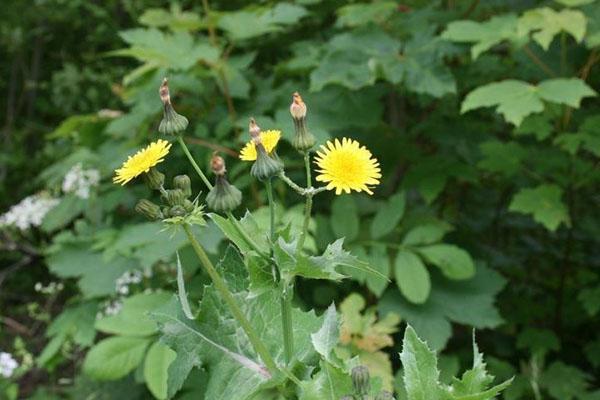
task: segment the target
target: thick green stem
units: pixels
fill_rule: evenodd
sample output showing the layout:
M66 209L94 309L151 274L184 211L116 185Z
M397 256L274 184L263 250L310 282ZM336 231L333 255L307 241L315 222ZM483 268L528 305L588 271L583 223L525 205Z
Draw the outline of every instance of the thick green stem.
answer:
M283 180L289 186L299 194L303 196L305 195L306 189L301 187L294 182L286 175L285 175L284 171L280 171L279 178Z
M205 175L200 168L191 154L189 150L182 137L178 135L177 139L185 154L195 170L209 190L212 189L213 186Z
M257 333L248 321L229 290L226 284L216 270L202 247L194 236L191 228L187 225L183 225L184 230L193 248L216 288L219 292L222 298L228 306L230 311L246 333L255 350L261 358L270 372L276 374L279 370L264 344L260 339Z
M282 320L282 325L284 348L284 352L286 363L289 363L293 357L293 334L292 311L291 305L292 297L291 286L285 280L281 280L281 291L280 304ZM271 178L265 182L270 212L270 241L273 246L275 240L275 213Z

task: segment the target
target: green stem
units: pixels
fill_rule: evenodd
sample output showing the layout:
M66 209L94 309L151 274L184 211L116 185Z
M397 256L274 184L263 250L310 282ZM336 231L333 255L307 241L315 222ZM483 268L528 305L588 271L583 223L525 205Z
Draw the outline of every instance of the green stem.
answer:
M270 212L270 240L273 245L275 238L275 210L273 197L272 186L271 177L265 182Z
M284 352L286 363L289 364L293 356L293 331L292 312L291 301L292 303L291 286L285 280L281 280L281 291L280 304L282 320L282 325L284 348ZM265 184L266 188L270 212L270 240L272 246L275 241L275 213L271 179L268 179Z
M279 178L283 180L289 186L299 194L303 196L305 195L306 189L303 188L298 185L294 182L288 177L286 176L284 171L280 171Z
M226 214L231 223L235 226L234 227L251 248L264 258L269 258L268 255L263 252L247 233L243 227L230 211L226 213ZM213 186L208 179L196 162L184 141L181 136L177 136L178 141L188 159L197 173L209 190L213 189Z
M188 159L197 173L203 181L206 186L207 186L209 190L213 188L213 186L205 175L200 168L191 154L188 148L183 139L180 135L179 136L178 134L177 139Z
M260 339L257 333L246 318L228 288L226 284L218 273L202 247L194 236L190 226L184 224L183 228L193 248L222 298L227 304L231 312L247 335L254 348L272 374L278 373L279 369L272 358L263 342Z
M313 193L307 193L306 196L305 208L305 212L302 229L300 235L296 249L297 252L301 252L303 248L304 244L310 221L312 208L312 201ZM307 188L312 188L312 180L310 166L310 155L308 151L304 153L304 160L306 172L306 178Z

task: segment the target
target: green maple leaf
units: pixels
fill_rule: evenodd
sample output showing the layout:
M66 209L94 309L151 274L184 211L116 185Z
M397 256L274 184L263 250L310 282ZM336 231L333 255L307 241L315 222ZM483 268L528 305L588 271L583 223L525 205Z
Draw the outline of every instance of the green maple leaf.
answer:
M533 32L533 38L544 50L548 50L549 46L555 35L563 31L567 32L574 37L576 41L581 42L585 36L587 20L584 14L580 10L565 9L558 11L546 7L526 11L519 19L518 24L518 31L520 36Z
M562 195L562 189L556 185L550 184L545 184L534 188L529 188L521 189L513 198L509 206L509 210L532 215L535 221L540 223L545 226L548 230L555 231L561 223L565 223L567 226L571 224L567 209L561 199Z
M571 79L558 78L544 81L536 86L519 80L506 80L485 85L477 88L468 94L462 103L461 108L461 114L477 108L495 106L497 112L503 115L506 120L516 126L520 125L524 118L531 114L543 112L544 108L544 101L567 105L574 108L578 108L583 97L596 96L596 92L580 79L571 78Z

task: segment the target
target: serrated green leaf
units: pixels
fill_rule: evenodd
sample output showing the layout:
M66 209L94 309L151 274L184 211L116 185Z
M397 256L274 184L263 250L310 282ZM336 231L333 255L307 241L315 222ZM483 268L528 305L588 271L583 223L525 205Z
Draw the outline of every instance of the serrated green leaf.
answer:
M517 26L518 20L516 16L512 14L508 14L493 17L485 22L479 22L467 20L454 21L449 24L446 29L440 36L444 39L461 43L475 43L471 49L471 54L474 60L482 53L505 40L515 40L517 37Z
M406 197L403 191L392 196L376 213L371 225L371 236L374 238L379 238L384 236L393 231L393 230L400 221L404 213L406 202Z
M462 249L454 245L444 244L433 244L435 245L424 246L417 249L420 254L430 263L438 266L444 275L451 279L461 280L471 278L475 273L475 265L469 253Z
M349 375L339 368L325 361L321 361L320 366L320 370L308 381L303 381L300 386L300 393L299 400L339 400L344 396L353 393L352 383Z
M399 250L396 256L394 267L394 275L398 286L402 294L412 303L421 304L425 302L429 296L431 285L429 273L426 267L418 256L412 252L403 250Z
M485 85L477 88L468 94L461 105L461 113L483 107L496 106L496 111L504 116L506 120L516 126L520 125L524 118L531 114L538 113L544 110L543 100L555 103L568 105L572 107L579 107L581 99L597 94L589 86L579 79L565 79L560 78L543 81L538 87L522 81L512 80L506 80Z
M567 32L574 37L576 41L581 42L585 34L587 21L585 15L579 10L564 9L558 12L548 7L545 7L526 11L519 19L518 26L518 31L521 36L533 32L533 38L544 50L548 50L550 44L555 35L563 31Z
M83 368L84 373L93 378L99 380L115 380L124 377L132 371L141 363L146 352L147 347L152 339L141 337L125 337L117 336L105 339L97 344L88 352L84 361Z
M316 333L311 334L311 341L316 351L327 361L333 364L333 351L336 345L338 344L340 332L339 333L340 323L336 310L335 305L331 304L324 314L323 324Z
M513 131L516 136L525 135L534 135L538 141L542 141L552 134L553 127L546 115L535 114L529 116L525 118L519 126Z
M533 188L528 188L522 189L513 197L508 210L532 215L535 221L540 223L546 227L549 231L555 231L561 223L570 226L570 221L567 209L561 199L562 195L562 189L556 185L550 184L546 184Z
M162 400L167 399L167 391L168 369L170 365L176 358L176 353L168 347L158 342L153 343L148 352L145 359L143 372L147 387L156 399Z
M409 400L442 400L442 395L439 384L439 371L437 368L437 358L434 352L429 349L426 343L419 338L413 328L409 324L405 331L400 359L401 359L404 373L404 380L406 392Z

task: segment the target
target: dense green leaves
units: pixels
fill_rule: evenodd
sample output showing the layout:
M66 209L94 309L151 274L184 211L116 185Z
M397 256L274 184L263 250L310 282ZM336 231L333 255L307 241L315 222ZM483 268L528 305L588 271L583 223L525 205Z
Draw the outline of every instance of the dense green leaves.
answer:
M374 238L379 238L385 236L393 230L400 221L405 211L406 197L404 192L401 192L394 195L380 208L378 210L371 225L371 236Z

